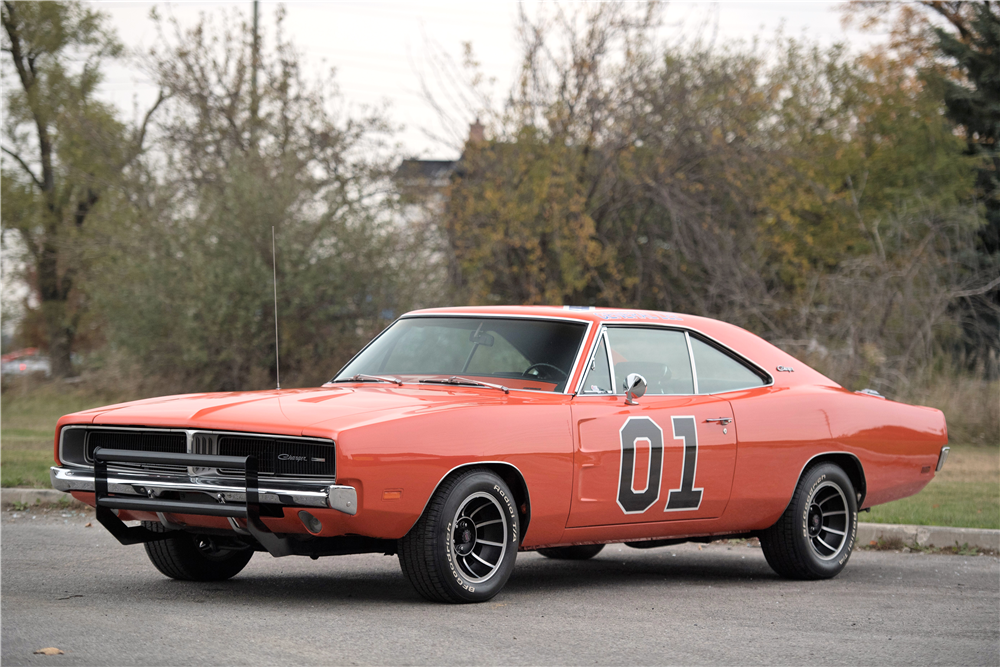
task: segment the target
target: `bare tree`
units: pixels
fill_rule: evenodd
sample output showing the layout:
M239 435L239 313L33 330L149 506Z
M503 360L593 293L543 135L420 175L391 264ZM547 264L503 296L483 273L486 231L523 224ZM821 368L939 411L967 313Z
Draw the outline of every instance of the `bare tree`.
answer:
M72 354L79 323L87 309L77 284L87 266L79 252L80 239L95 208L119 176L141 154L150 119L163 99L162 94L137 127L128 128L118 121L114 110L94 98L104 62L121 54L120 45L105 24L105 16L78 3L2 3L5 101L8 110L3 139L3 157L8 167L3 172L3 228L17 230L28 253L32 287L36 290L54 375L62 378L73 374Z

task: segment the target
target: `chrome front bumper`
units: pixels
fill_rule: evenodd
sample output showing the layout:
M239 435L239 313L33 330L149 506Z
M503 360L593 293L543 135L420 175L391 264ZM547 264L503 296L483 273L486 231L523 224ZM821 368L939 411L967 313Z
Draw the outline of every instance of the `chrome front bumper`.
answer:
M146 498L154 498L166 492L202 493L224 502L246 503L246 490L240 478L229 479L217 477L206 477L149 473L115 470L109 470L108 491L113 494L130 495ZM354 516L358 508L356 488L344 485L333 485L316 480L300 479L269 479L260 481L259 502L294 507L307 507L330 508ZM66 492L74 491L95 492L94 474L92 470L53 466L49 469L52 488Z

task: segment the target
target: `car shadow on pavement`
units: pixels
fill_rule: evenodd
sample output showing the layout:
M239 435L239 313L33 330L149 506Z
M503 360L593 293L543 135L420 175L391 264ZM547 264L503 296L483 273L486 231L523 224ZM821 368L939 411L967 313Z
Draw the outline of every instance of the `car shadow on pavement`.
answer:
M244 606L250 599L256 604L279 606L284 604L332 606L363 603L425 604L403 575L394 557L391 567L386 567L388 559L356 562L347 568L339 567L335 559L330 559L328 566L311 571L297 567L292 571L278 573L254 570L252 566L233 579L221 582L188 582L154 578L143 583L144 596L163 602L229 604ZM560 561L522 554L504 590L506 594L532 594L608 587L651 586L670 587L695 585L724 586L756 580L778 580L759 552L750 551L742 557L721 557L717 554L655 552L651 551L640 555L630 554L624 558L608 552L588 561Z
M213 605L225 604L244 605L250 600L257 604L279 605L286 603L301 606L307 604L320 604L356 603L360 601L402 603L423 601L398 569L393 570L380 568L359 572L354 570L346 572L319 568L314 572L297 571L285 573L255 572L251 567L230 580L219 582L189 582L159 578L143 584L144 590L149 597L166 601L204 602L210 600Z
M770 569L760 552L751 550L737 558L707 553L680 553L675 555L665 550L647 552L638 557L630 553L627 558L616 557L614 553L603 553L591 560L583 561L554 560L545 558L521 558L505 589L506 592L528 591L555 591L597 586L657 585L667 587L697 585L725 586L731 584L744 584L748 581L778 581L779 577Z
M778 577L770 570L759 551L748 550L746 554L676 553L665 550L622 556L608 552L588 561L551 560L523 553L504 590L506 594L533 594L606 587L655 586L668 588L693 585L714 586L743 585L750 581L779 581ZM309 571L297 567L294 571L278 573L254 571L252 567L232 580L221 582L183 582L164 579L145 583L146 595L158 600L183 602L245 605L250 598L255 604L332 605L367 603L425 603L402 574L394 557L390 568L387 560L357 561L347 568L339 567L335 559L331 559L328 566Z

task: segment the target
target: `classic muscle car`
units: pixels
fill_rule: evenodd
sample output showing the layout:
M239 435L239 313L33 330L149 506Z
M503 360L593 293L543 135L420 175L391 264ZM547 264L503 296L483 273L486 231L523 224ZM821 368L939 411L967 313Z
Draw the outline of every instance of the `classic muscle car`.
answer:
M222 580L240 573L255 552L313 557L359 553L398 554L402 570L422 597L446 602L483 602L500 592L511 573L518 551L536 550L553 559L586 559L614 541L638 548L742 536L758 536L767 562L781 576L799 579L832 578L845 567L854 546L859 510L917 493L940 471L948 451L945 419L938 410L892 402L871 391L851 392L743 328L701 317L660 312L566 307L484 307L423 310L403 315L357 354L329 383L317 388L169 396L109 406L63 416L57 425L52 485L97 508L97 519L124 544L143 543L153 566L175 580Z

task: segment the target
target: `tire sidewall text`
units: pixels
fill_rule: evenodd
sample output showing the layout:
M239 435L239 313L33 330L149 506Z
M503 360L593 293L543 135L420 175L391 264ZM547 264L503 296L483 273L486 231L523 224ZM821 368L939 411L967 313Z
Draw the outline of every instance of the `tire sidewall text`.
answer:
M513 496L506 484L491 472L481 471L469 475L460 480L451 491L443 508L437 542L442 557L438 559L442 578L457 596L466 601L473 602L490 599L501 590L512 572L520 539L519 515ZM458 567L453 536L453 518L466 499L477 492L486 493L496 499L505 515L506 523L504 554L499 569L484 582L470 582Z

